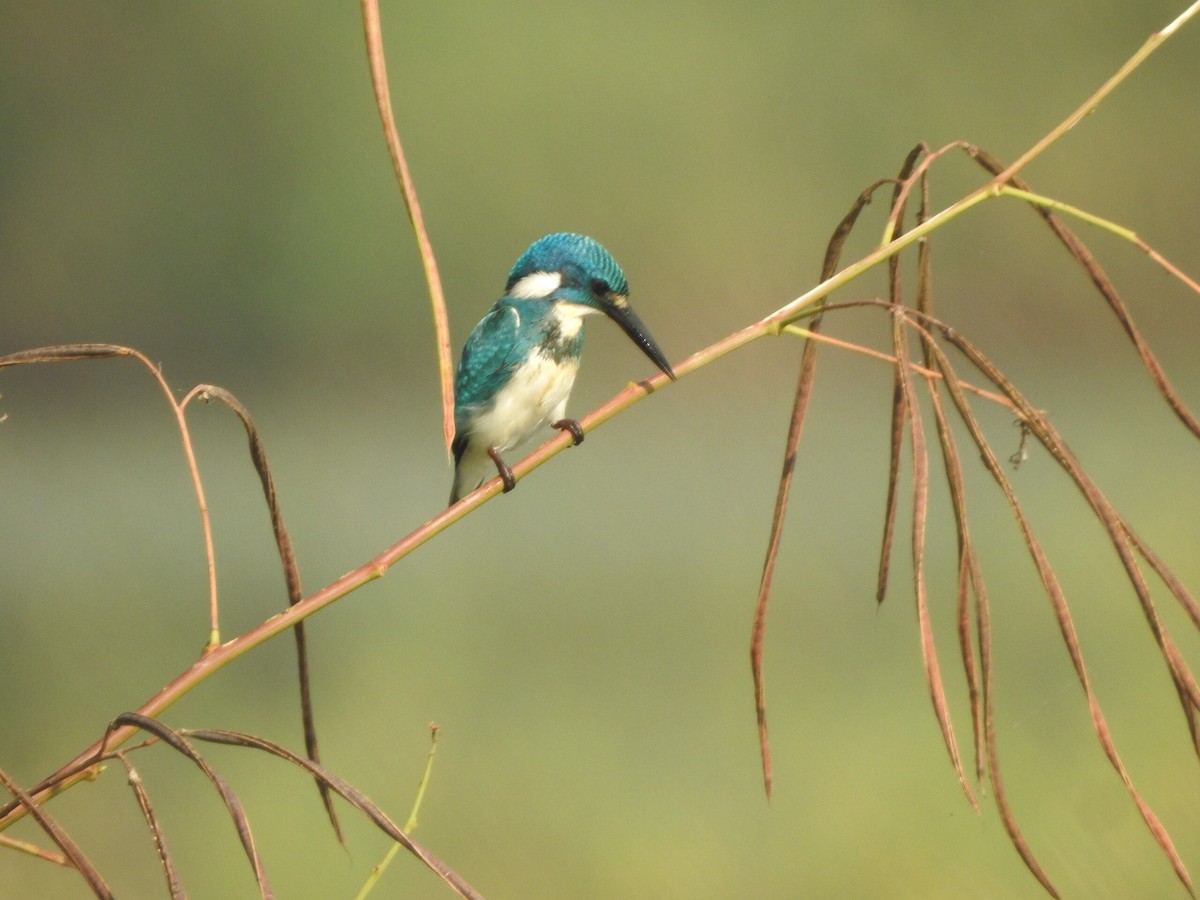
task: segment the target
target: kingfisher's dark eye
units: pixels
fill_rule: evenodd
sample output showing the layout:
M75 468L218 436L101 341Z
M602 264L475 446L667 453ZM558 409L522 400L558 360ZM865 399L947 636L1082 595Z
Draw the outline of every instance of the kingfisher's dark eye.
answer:
M610 285L605 281L601 279L594 279L591 284L591 288L594 294L601 297L608 295L611 291Z

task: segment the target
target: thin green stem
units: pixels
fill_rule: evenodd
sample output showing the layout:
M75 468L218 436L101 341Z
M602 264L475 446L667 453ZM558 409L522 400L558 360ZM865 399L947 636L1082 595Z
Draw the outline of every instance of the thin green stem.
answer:
M434 757L437 747L438 725L430 723L431 743L423 775L419 784L410 815L403 828L405 834L411 835L418 826L418 812L421 805L431 776ZM402 848L400 842L394 842L382 860L373 867L354 900L365 900Z
M1087 116L1091 114L1107 96L1111 93L1156 50L1184 24L1200 12L1200 0L1196 1L1174 20L1161 30L1152 34L1134 54L1096 91L1067 118L1031 147L992 181L996 184L1003 184L1024 168Z
M1139 236L1135 231L1071 205L1039 194L1006 185L1000 188L1001 194L1056 212L1067 215L1107 231L1133 244L1145 253L1158 265L1195 293L1200 294L1200 283L1173 264Z
M1126 240L1133 241L1138 240L1136 233L1129 229L1111 221L1087 212L1064 202L1028 191L1005 185L1000 188L1000 193L1050 210L1068 215L1108 231Z

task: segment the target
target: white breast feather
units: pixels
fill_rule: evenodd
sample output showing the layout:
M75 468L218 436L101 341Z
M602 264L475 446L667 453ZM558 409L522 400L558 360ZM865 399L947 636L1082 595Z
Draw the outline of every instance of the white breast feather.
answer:
M516 371L511 379L496 395L494 406L473 422L468 448L459 463L456 475L455 490L459 496L473 489L495 474L495 466L486 454L487 447L494 447L502 453L519 445L542 428L564 417L568 398L578 371L578 360L558 362L535 351L528 363ZM558 301L553 310L562 335L570 339L578 334L583 324L582 317L599 312L594 307ZM559 273L534 273L517 282L510 295L531 297L548 295L562 285ZM519 315L515 309L509 309L519 320Z
M502 452L519 444L539 429L564 416L567 399L578 371L578 361L557 362L535 351L527 363L518 369L507 384L497 393L494 406L475 421L471 431L471 444L480 448L495 447Z

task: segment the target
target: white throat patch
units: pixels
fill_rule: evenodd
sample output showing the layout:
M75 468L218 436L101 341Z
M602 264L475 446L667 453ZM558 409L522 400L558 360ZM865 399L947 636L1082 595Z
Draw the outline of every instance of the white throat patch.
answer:
M562 283L562 274L557 272L534 272L519 279L508 292L509 297L524 299L541 299L547 297L559 288Z

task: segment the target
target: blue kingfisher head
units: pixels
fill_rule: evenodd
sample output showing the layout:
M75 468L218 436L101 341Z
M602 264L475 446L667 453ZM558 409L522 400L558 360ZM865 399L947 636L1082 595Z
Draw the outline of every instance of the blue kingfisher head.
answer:
M506 282L506 296L510 298L538 299L557 307L561 315L581 316L596 312L602 313L612 319L655 364L674 381L675 376L663 352L629 304L629 288L623 272L609 252L592 238L580 234L554 233L535 241L515 263Z
M455 437L452 448L457 470L450 503L481 485L491 471L499 472L506 491L515 486L515 478L499 454L519 444L547 425L570 431L577 445L584 439L578 421L565 418L565 406L578 369L583 339L583 318L600 312L615 322L661 371L674 381L675 376L663 352L629 304L627 279L613 258L597 241L579 234L554 233L535 241L519 258L509 273L504 293L467 339L455 378Z

